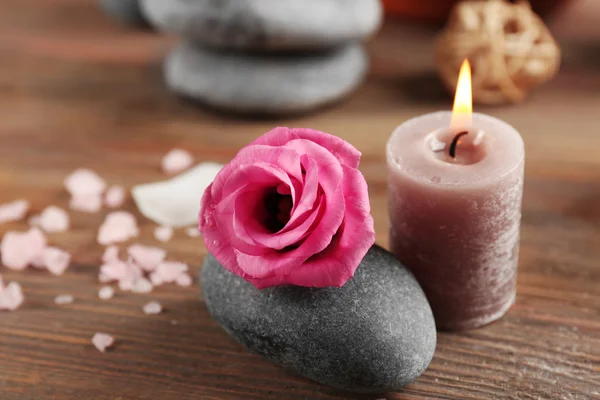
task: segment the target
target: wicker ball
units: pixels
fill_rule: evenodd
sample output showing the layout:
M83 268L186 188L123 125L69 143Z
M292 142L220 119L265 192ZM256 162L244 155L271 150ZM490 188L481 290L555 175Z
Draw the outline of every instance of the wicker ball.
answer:
M442 81L453 94L456 86L459 69L464 59L469 59L472 67L472 86L474 102L485 104L517 103L523 101L529 91L533 88L549 80L557 73L560 63L560 48L543 22L532 10L528 2L520 1L516 3L500 0L472 0L459 3L453 10L444 31L439 36L436 48L436 62Z

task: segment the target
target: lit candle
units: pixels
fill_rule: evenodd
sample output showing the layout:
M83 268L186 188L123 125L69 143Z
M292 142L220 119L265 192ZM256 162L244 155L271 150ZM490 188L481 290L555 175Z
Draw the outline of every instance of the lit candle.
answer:
M461 330L479 327L498 319L509 309L515 300L524 167L524 145L521 137L515 129L506 123L490 116L472 112L469 65L465 60L459 79L453 112L437 112L411 119L397 128L387 143L390 239L391 251L413 272L427 296L435 316L437 328L443 330Z

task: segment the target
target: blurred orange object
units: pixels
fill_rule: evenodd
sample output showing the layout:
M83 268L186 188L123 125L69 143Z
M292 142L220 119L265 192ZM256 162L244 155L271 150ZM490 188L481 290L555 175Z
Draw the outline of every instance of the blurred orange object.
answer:
M387 14L415 20L438 23L443 22L447 19L452 8L460 0L382 0ZM530 2L535 12L542 16L550 12L557 6L573 0L531 0Z

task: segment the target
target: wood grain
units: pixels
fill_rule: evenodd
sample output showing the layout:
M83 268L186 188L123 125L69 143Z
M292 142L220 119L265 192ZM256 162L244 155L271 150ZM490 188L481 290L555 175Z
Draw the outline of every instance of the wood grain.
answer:
M459 334L440 333L435 357L425 374L399 393L360 397L326 388L292 375L245 351L225 334L210 317L201 299L197 284L187 289L164 287L148 295L118 294L112 301L97 300L97 271L102 248L95 244L95 233L106 212L93 215L72 212L72 229L67 233L50 235L51 242L74 253L74 266L60 279L39 271L16 272L0 269L6 280L21 281L28 300L17 312L0 314L0 399L5 400L146 399L175 400L208 399L587 399L600 398L600 136L597 123L600 106L600 67L567 60L559 77L520 106L479 109L512 123L525 138L527 159L517 303L503 320L481 329ZM438 109L449 109L451 102L431 76L427 34L418 38L404 28L388 25L370 45L374 66L367 82L348 101L313 115L275 120L245 120L215 113L177 99L165 90L160 75L160 62L175 39L117 26L98 10L94 0L2 0L0 14L0 203L21 197L31 200L35 213L52 204L67 208L68 198L61 185L65 176L78 166L93 168L110 182L127 186L163 178L158 168L161 155L176 145L192 151L197 160L227 162L239 148L276 125L312 127L337 134L355 145L364 153L361 169L368 179L379 244L387 245L385 142L395 126L410 117ZM200 239L190 239L180 231L166 246L171 258L191 263L195 275L206 252ZM117 339L116 347L104 355L89 344L95 331L111 332ZM140 307L150 299L160 300L167 312L156 316L144 316ZM63 292L75 295L75 304L57 307L52 299ZM140 217L143 243L152 244L152 224ZM23 222L0 226L0 232L27 227Z

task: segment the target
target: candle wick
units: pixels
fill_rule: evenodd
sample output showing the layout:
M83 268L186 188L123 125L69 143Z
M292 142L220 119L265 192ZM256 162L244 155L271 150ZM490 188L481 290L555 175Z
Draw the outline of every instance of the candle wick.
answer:
M449 149L449 153L452 158L456 158L456 149L459 139L463 136L468 134L470 132L466 131L464 131L459 133L454 137L454 138Z

